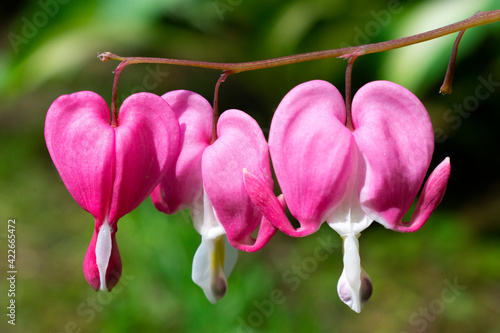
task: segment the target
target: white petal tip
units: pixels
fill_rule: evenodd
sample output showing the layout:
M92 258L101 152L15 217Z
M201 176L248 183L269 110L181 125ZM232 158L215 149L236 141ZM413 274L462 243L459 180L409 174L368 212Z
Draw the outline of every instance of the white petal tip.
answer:
M339 280L337 287L338 294L340 299L354 311L359 314L364 307L364 306L370 298L372 294L373 290L373 285L371 280L367 273L363 269L360 278L360 287L357 291L352 288L349 284L345 275L345 272L343 272Z
M210 303L214 304L224 297L227 291L227 283L226 276L224 271L226 260L225 261L224 240L222 236L215 239L208 239L203 237L202 242L195 254L193 261L192 279L197 285L201 287ZM233 254L231 261L236 260L236 258ZM234 267L234 261L229 264ZM229 271L227 275L231 272Z

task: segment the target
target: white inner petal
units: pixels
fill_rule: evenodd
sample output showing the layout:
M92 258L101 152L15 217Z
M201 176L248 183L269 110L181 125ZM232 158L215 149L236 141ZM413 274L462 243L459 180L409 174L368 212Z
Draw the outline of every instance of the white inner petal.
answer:
M203 201L191 208L191 214L195 228L202 235L202 241L195 254L193 259L192 278L195 283L202 288L207 298L211 303L215 303L225 295L227 287L227 278L231 273L237 260L238 255L238 251L230 245L225 234L225 230L219 221L212 205L204 188L203 190Z
M203 201L199 203L199 207L193 207L191 210L191 215L193 219L193 223L196 230L205 238L214 239L220 236L225 234L225 230L218 220L216 213L204 188L203 190Z
M214 241L202 237L202 241L195 254L193 259L192 274L192 279L196 284L202 288L206 296L211 303L215 303L215 298L211 291L210 286L211 274L210 255L213 250L214 246Z
M345 251L343 260L346 268L346 276L348 281L351 286L355 287L359 287L360 284L359 281L361 270L360 266L359 245L359 241L355 236L351 234L346 237L344 241L344 251Z
M207 298L211 303L215 303L225 295L227 288L227 279L234 265L237 255L231 254L231 251L225 251L226 245L224 242L225 235L215 239L209 239L202 237L202 241L194 256L192 271L192 278L195 283L202 288ZM227 261L230 267L225 266ZM227 253L231 258L228 259ZM236 249L229 247L235 251Z
M361 269L359 251L359 243L357 237L350 233L344 240L344 255L343 259L344 265L344 269L346 276L347 281L352 291L352 308L358 313L361 309L360 291L361 283Z
M112 230L107 220L105 220L101 227L97 237L96 245L95 249L96 259L96 265L97 263L100 279L100 289L104 291L108 290L106 283L106 273L109 262L112 247L111 232Z
M237 261L238 257L238 250L231 246L226 236L224 236L224 241L225 239L224 246L225 252L223 270L226 278L228 278L230 275Z
M326 216L326 220L330 227L339 233L343 238L350 234L358 235L372 223L374 220L368 217L361 207L360 200L360 193L361 183L364 176L358 176L366 174L365 173L363 164L359 164L363 162L361 154L358 152L353 155L353 168L351 171L351 177L348 184L343 198L338 206Z

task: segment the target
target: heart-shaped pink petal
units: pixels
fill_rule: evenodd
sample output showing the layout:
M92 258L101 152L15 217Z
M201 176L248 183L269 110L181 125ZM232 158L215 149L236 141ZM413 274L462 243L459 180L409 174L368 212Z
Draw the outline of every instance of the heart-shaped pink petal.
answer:
M145 93L134 94L125 100L120 110L117 128L110 126L110 111L105 101L98 95L92 92L85 91L59 97L51 106L47 114L45 128L45 136L48 149L54 163L62 179L70 193L80 206L91 213L95 217L98 224L103 222L107 216L111 226L124 215L136 208L151 192L162 176L175 162L179 147L179 127L175 116L169 105L161 98L153 94Z
M233 247L247 251L258 251L273 236L276 229L267 221L263 220L263 216L259 208L254 204L249 196L244 183L243 170L247 169L262 180L268 188L273 188L273 183L267 144L261 129L255 120L245 113L239 110L228 110L221 115L217 125L218 131L218 139L204 151L202 162L202 169L203 181L206 192L221 224L226 232L228 240ZM262 229L257 240L253 240L251 235L263 221ZM265 238L265 242L260 239Z
M289 209L293 216L297 218L301 225L297 232L304 236L305 229L309 233L315 232L325 220L330 213L339 205L343 197L350 179L353 160L354 142L350 131L345 127L346 115L343 98L335 87L326 81L315 80L300 84L294 88L283 98L274 115L271 125L269 137L269 148L277 178ZM275 226L292 236L296 235L288 226L281 224Z
M111 290L118 280L121 272L121 262L115 238L116 224L119 218L136 208L151 192L169 168L173 166L179 150L179 127L176 117L169 105L159 96L148 93L134 94L125 100L120 110L117 128L110 125L110 110L103 98L92 92L84 91L59 97L48 110L45 126L45 136L48 150L57 169L65 185L77 203L95 217L95 231L84 261L84 273L90 285L96 290L98 284L105 290Z

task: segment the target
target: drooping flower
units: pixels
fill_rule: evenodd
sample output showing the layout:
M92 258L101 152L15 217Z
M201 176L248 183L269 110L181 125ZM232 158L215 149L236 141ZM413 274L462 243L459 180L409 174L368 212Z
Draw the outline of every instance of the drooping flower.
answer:
M230 244L242 251L254 252L260 250L271 238L277 230L263 215L258 206L255 205L249 196L243 179L244 171L249 170L270 192L273 188L273 183L267 143L261 129L256 121L247 114L239 110L232 109L224 112L219 119L217 126L218 139L204 151L202 163L202 169L203 181L206 192L213 206L217 217L225 229ZM259 226L259 230L255 240L251 235ZM281 198L276 198L282 208L284 204Z
M167 92L162 96L171 106L179 122L181 147L175 167L168 171L151 195L152 201L157 209L167 214L173 214L184 209L190 209L193 222L195 228L202 237L201 244L195 254L193 261L192 280L201 287L210 302L215 303L225 295L227 288L227 279L235 265L237 258L237 250L228 244L224 229L217 219L203 186L201 164L203 153L210 144L212 139L212 108L209 102L200 95L190 91L182 90Z
M84 274L89 284L96 290L111 290L120 279L122 266L115 236L119 219L137 207L151 192L168 169L172 167L179 150L179 126L176 118L169 105L159 96L148 93L138 93L127 98L121 106L116 128L111 125L109 108L103 98L93 92L83 91L68 95L64 95L55 100L48 110L45 125L45 138L49 153L65 185L75 201L95 217L95 229L83 263Z
M157 209L169 215L183 209L190 209L195 229L201 234L202 241L193 258L192 280L201 287L210 302L215 303L225 295L227 288L227 280L237 260L237 249L248 251L257 251L275 234L276 230L262 215L259 209L251 201L246 191L243 180L243 168L251 169L271 190L273 185L270 168L267 144L257 123L249 116L239 110L229 110L223 113L218 122L218 139L212 143L213 110L209 102L201 96L191 91L180 90L167 93L163 97L171 106L178 118L181 130L181 148L175 169L167 173L152 194L152 199ZM253 240L250 235L260 225L257 240Z
M374 220L389 229L401 232L413 232L420 229L443 198L450 172L449 157L439 164L426 181L411 220L407 222L402 221L404 215L410 208L422 184L431 161L434 147L432 123L424 106L410 91L394 83L383 81L370 82L358 90L352 101L352 130L346 126L346 111L343 99L337 89L328 82L316 80L300 84L287 94L278 107L272 121L269 138L269 148L278 181L291 214L301 223L298 229L293 228L274 196L260 181L249 172L245 172L245 183L252 199L276 227L291 236L304 236L315 232L325 220L344 240L344 268L337 287L340 298L356 312L360 312L364 304L371 296L372 282L360 264L358 237Z

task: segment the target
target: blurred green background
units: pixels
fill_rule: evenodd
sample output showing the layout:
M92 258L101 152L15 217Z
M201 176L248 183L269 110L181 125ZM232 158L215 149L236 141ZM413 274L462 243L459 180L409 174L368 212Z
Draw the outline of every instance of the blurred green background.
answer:
M500 22L466 31L460 48L453 94L444 96L438 94L455 36L449 36L430 42L360 58L354 66L353 90L374 79L392 80L412 90L426 105L438 133L432 169L446 156L451 156L452 174L445 199L426 225L414 234L397 234L374 223L360 238L361 263L373 280L374 294L360 315L353 312L337 297L336 284L342 270L341 238L325 225L317 234L296 240L279 233L258 253L242 253L230 279L227 296L214 306L206 300L201 289L191 281L191 261L200 240L186 211L170 217L156 211L149 199L120 221L117 237L123 262L123 278L112 293L96 293L86 284L81 266L93 229L93 218L75 203L63 185L48 155L43 138L44 117L49 106L59 95L91 89L110 101L115 62L101 63L96 57L99 52L109 51L126 56L152 56L223 62L242 62L387 40L433 29L469 17L476 11L498 9L500 1L297 0L293 1L235 0L91 0L36 0L1 3L0 16L0 156L1 280L0 284L1 332L434 332L500 332L500 135ZM298 83L313 79L329 80L344 92L345 60L330 59L232 75L220 89L220 109L239 108L254 116L267 134L274 109L285 94ZM133 65L123 71L119 87L119 100L136 91L164 92L177 89L191 89L211 100L219 71L162 65ZM16 218L16 327L7 324L7 220ZM320 262L314 255L318 248L328 254L328 259Z

